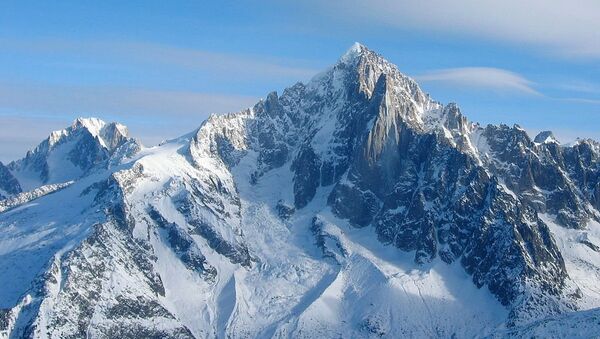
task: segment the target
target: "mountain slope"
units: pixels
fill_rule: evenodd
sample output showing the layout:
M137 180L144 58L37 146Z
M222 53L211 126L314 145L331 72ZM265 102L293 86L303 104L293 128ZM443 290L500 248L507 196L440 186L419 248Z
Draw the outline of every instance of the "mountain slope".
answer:
M376 53L356 43L336 64L306 84L299 83L278 94L273 92L249 110L208 118L196 131L152 148L142 148L132 139L127 139L123 126L92 120L78 120L57 138L50 138L24 159L6 166L26 191L34 187L21 173L35 173L36 184L70 183L46 194L15 195L0 216L0 270L0 285L8 287L0 293L0 332L12 337L281 337L498 336L530 333L560 335L556 323L578 322L595 316L595 311L575 311L600 307L600 292L587 277L598 272L599 146L591 140L563 147L547 133L532 140L518 127L476 125L468 122L455 104L441 105L422 92L417 84ZM59 160L79 170L60 172ZM594 334L598 327L589 324L585 333Z
M20 184L12 174L9 169L0 162L0 199L3 199L11 195L17 194L22 191Z

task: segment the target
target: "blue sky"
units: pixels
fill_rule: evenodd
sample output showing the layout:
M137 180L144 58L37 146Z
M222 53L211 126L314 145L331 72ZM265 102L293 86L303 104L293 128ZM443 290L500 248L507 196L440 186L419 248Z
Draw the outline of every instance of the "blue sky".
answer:
M332 64L357 40L397 65L406 74L416 78L427 92L441 102L457 102L471 120L483 123L517 123L534 133L544 129L552 129L566 143L578 136L600 139L600 4L597 0L550 1L457 1L427 0L418 2L401 0L343 1L231 1L211 2L189 1L77 1L44 2L6 0L0 3L0 161L17 159L48 135L51 130L63 128L78 116L94 116L127 124L132 133L148 145L188 132L201 124L208 114L235 111L250 106L273 89L279 91L297 81L307 81L314 74Z

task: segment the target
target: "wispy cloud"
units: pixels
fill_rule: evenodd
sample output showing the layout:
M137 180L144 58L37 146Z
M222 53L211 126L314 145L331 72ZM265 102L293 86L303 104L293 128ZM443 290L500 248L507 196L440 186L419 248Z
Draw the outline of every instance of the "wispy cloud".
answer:
M582 93L593 94L600 94L600 85L598 84L586 81L577 81L570 80L566 81L563 81L553 86L561 90L566 90L566 91Z
M21 52L57 54L61 55L68 54L87 57L97 65L104 60L108 65L117 61L174 67L205 72L215 75L226 76L237 78L256 77L260 79L289 79L293 81L308 79L318 72L317 68L307 67L308 62L303 60L276 58L264 55L259 56L228 53L153 43L130 41L92 41L57 39L18 40L2 39L0 42L4 48Z
M485 67L464 67L462 68L455 68L436 70L415 76L415 79L421 82L436 82L473 88L479 88L490 89L498 91L514 91L532 95L542 95L532 87L533 82L516 73L502 69Z
M596 105L600 105L600 99L580 98L569 97L565 98L556 98L556 100L572 102L577 103L589 104Z
M579 58L600 58L600 0L530 0L526 1L518 0L459 0L455 1L435 0L412 1L408 0L375 0L369 1L349 0L347 1L311 1L312 6L328 13L341 13L352 20L362 20L367 23L377 25L381 24L401 28L409 28L444 34L479 37L504 41L529 46L543 48L553 54Z
M542 97L551 100L569 102L592 105L600 105L600 99L585 97L587 95L600 93L600 89L593 84L588 82L569 82L557 85L547 86L546 87L555 88L565 91L571 92L574 96L549 95L539 91L534 88L535 83L522 75L504 69L485 67L464 67L462 68L454 68L435 70L422 74L413 77L418 81L424 83L438 83L452 86L456 85L473 89L479 89L492 90L498 92L507 92L520 93Z
M267 57L257 58L259 57L238 55L160 45L144 43L127 43L119 45L113 47L132 58L138 58L146 60L148 62L158 62L193 69L206 70L216 72L232 74L239 76L243 75L267 77L280 77L296 79L306 79L316 74L318 70L310 68L293 66L294 60L271 60ZM141 51L142 55L138 55Z
M183 91L157 90L114 87L96 87L45 85L26 85L0 84L0 112L29 112L33 114L43 112L47 114L82 114L98 112L105 114L116 114L157 117L199 117L199 122L210 113L222 113L236 111L251 106L256 102L257 98L249 96Z

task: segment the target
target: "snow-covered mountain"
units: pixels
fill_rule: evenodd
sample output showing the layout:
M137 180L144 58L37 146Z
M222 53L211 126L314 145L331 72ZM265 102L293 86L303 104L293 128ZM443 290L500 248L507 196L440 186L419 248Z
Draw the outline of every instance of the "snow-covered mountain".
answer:
M599 336L600 328L600 144L586 139L565 147L546 131L532 139L519 126L481 126L468 122L456 104L443 105L433 100L391 63L357 43L330 68L306 84L298 83L279 94L273 92L250 109L232 114L211 116L194 132L147 149L127 136L125 126L81 118L64 131L56 132L23 159L0 167L0 282L0 333L6 337L107 338L171 337L175 338L234 337L414 337Z
M128 137L127 127L117 123L107 123L95 118L79 118L69 127L60 131L55 131L32 151L28 152L24 158L10 163L6 166L0 165L0 189L4 189L5 195L12 195L32 190L43 185L62 183L80 178L99 167L107 167L111 157L134 151L140 147L139 143L133 139Z

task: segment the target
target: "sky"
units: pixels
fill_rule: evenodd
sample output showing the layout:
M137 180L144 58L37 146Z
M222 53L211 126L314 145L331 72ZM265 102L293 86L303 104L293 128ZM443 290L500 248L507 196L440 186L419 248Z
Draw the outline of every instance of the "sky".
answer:
M505 0L409 1L401 0L209 1L52 1L4 0L0 3L0 161L6 162L20 158L54 130L65 128L76 118L93 116L126 124L133 135L149 146L194 130L211 113L235 112L250 106L274 90L279 92L298 81L306 81L335 62L355 42L360 42L398 66L402 72L416 79L433 98L443 103L457 102L466 116L474 122L519 124L532 134L551 129L563 143L579 137L600 139L600 0Z

